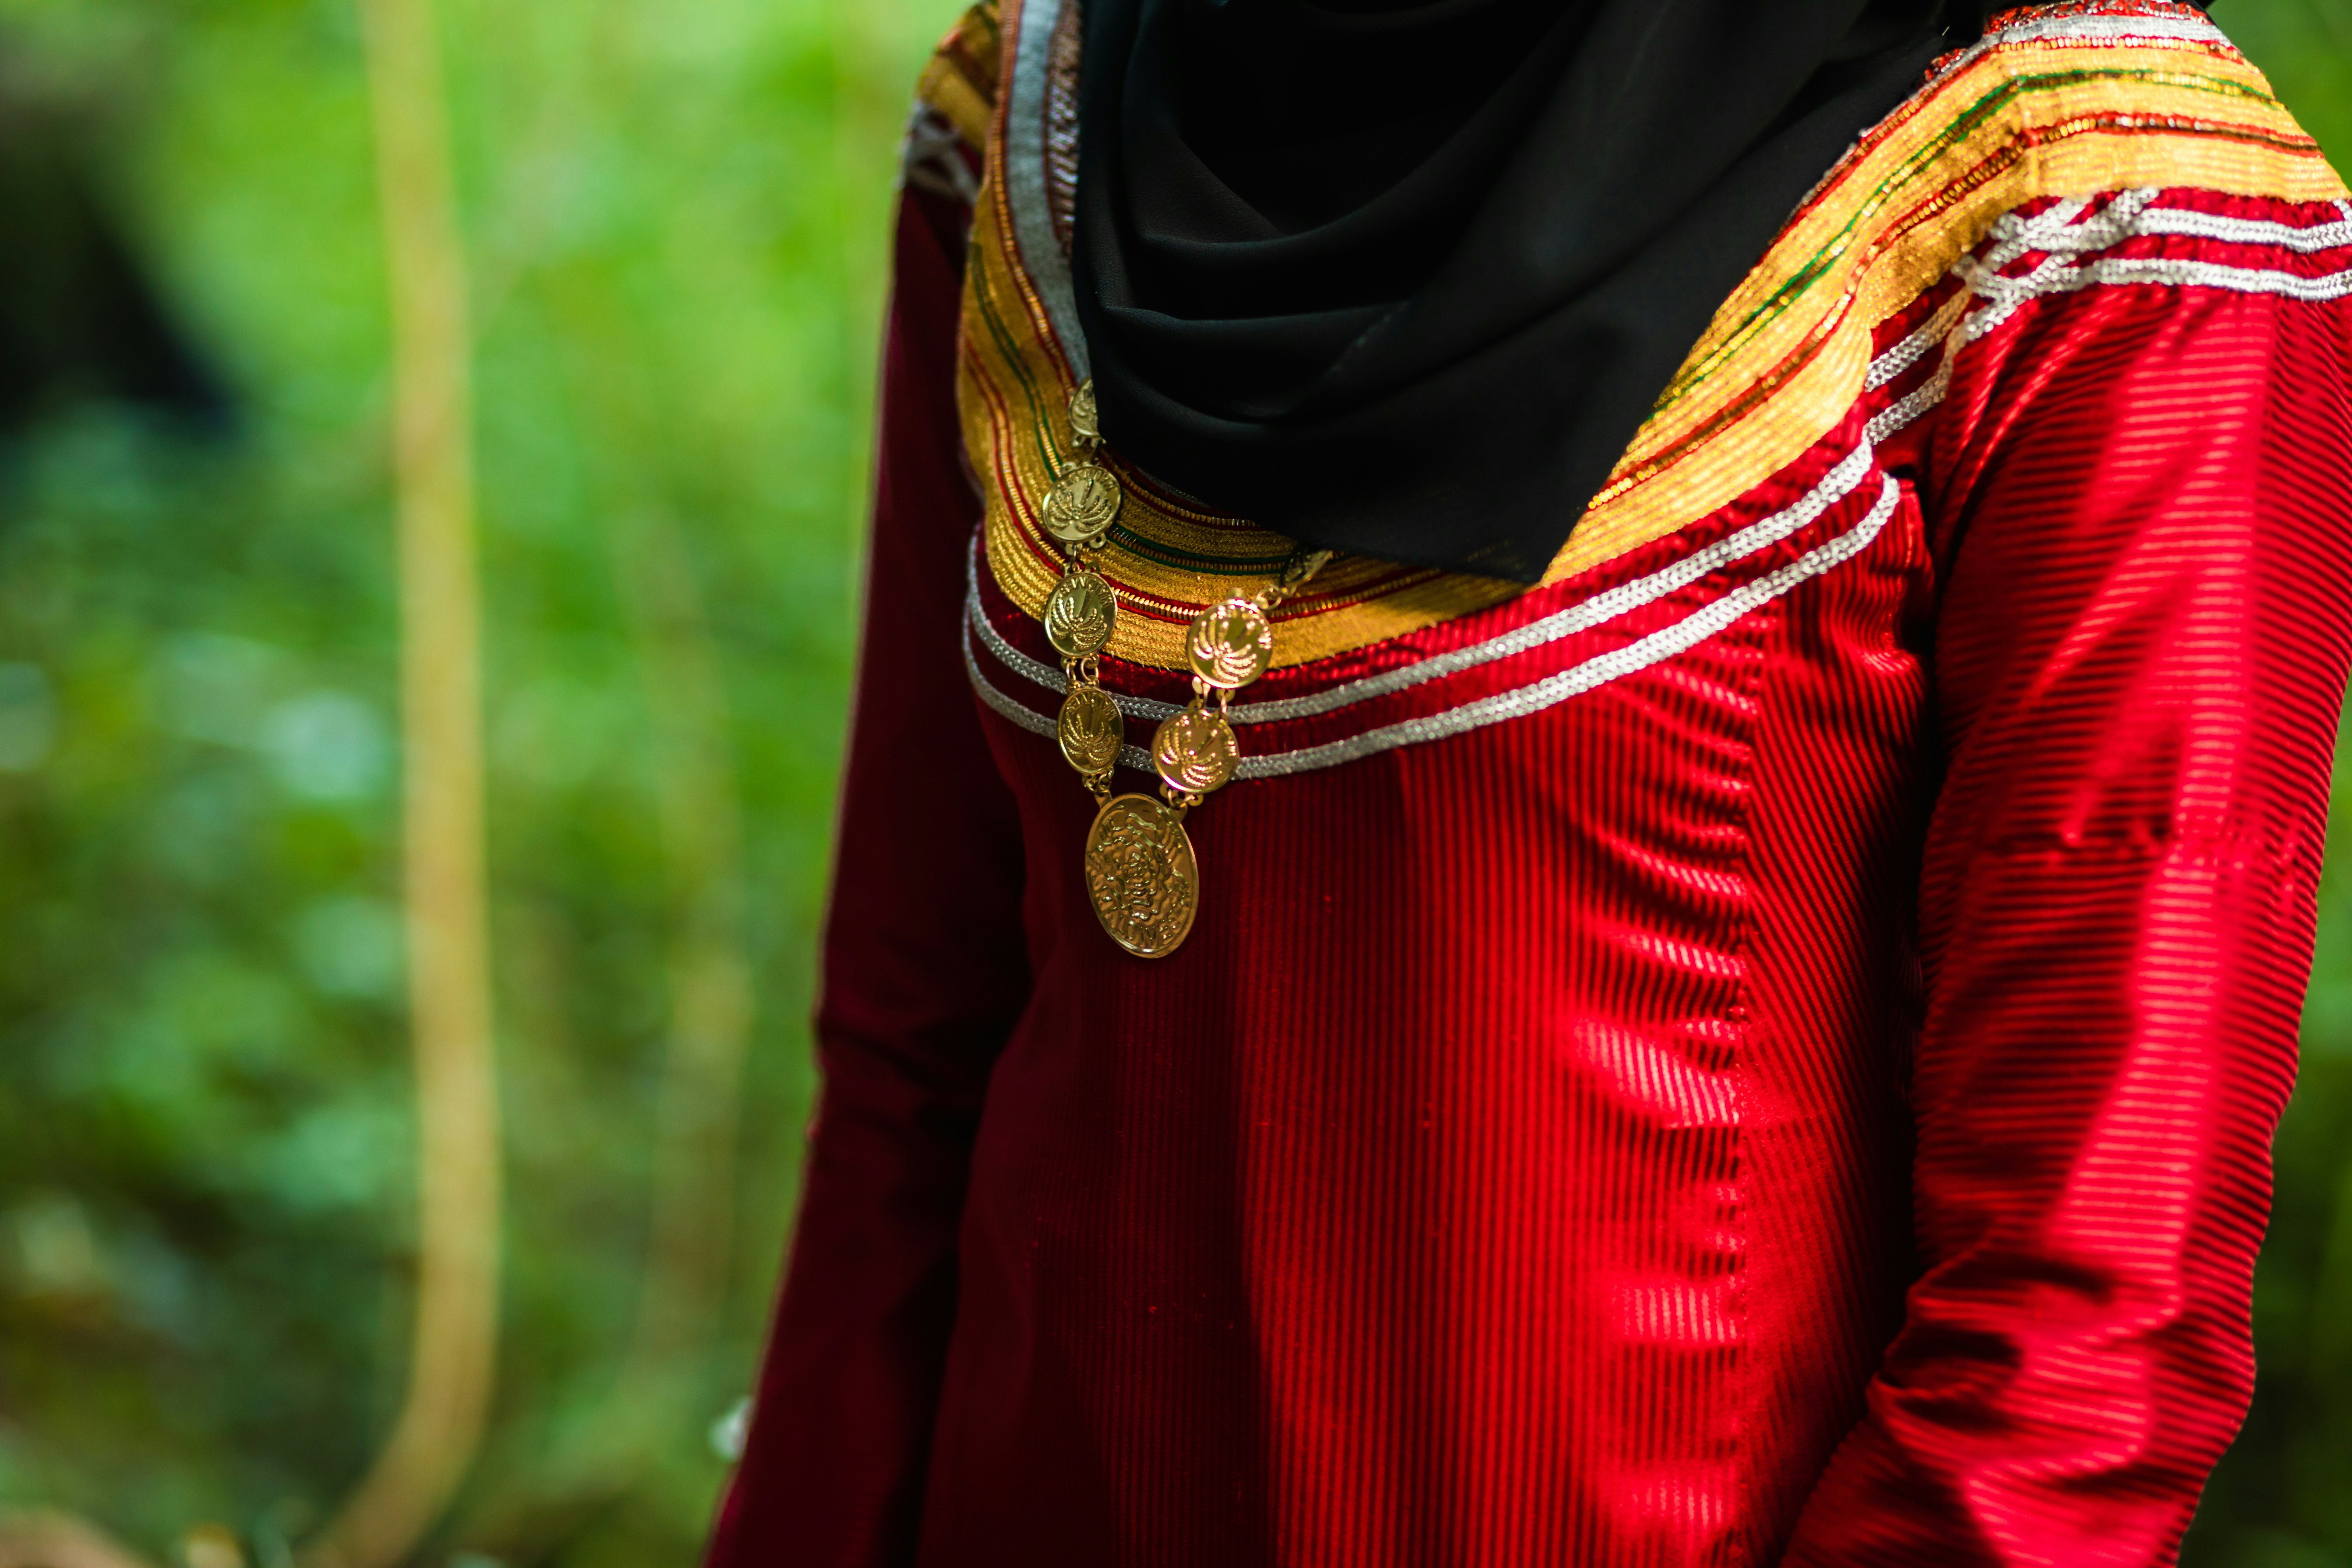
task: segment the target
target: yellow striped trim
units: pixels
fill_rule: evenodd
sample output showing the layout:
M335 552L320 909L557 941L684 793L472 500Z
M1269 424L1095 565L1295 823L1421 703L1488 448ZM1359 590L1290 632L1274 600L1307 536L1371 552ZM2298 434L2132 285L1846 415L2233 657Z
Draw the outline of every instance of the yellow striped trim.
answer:
M974 149L985 146L992 120L1000 69L1001 37L997 0L981 0L958 19L920 74L916 89L917 100L940 113Z
M1543 579L1559 582L1706 517L1793 460L1833 428L1862 395L1873 331L1942 277L2000 215L2040 196L2081 196L2136 185L2186 186L2300 202L2340 198L2345 187L2252 65L2226 46L2059 38L2000 45L1961 62L1877 127L1828 178L1725 304ZM958 390L967 450L986 494L986 548L992 576L1026 614L1040 615L1063 558L1039 522L1039 503L1072 452L1065 408L1073 380L1034 288L1020 267L1005 198L1002 124L991 131L965 282ZM1123 598L1113 657L1164 670L1183 668L1182 629L1199 607L1271 577L1290 543L1266 529L1192 510L1121 467L1127 499L1102 565ZM1283 606L1275 660L1285 667L1375 643L1504 601L1522 590L1512 583L1342 556L1318 575L1311 594Z
M1053 350L1045 308L1013 261L1000 182L983 180L967 264L958 391L967 451L986 499L986 547L992 574L1014 603L1037 616L1062 567L1062 549L1042 528L1043 498L1073 458L1065 406L1074 383L1062 355ZM1103 566L1120 592L1123 611L1109 651L1114 657L1168 669L1183 668L1182 635L1198 608L1237 591L1249 592L1274 576L1291 549L1289 541L1266 530L1198 511L1152 491L1150 481L1119 463L1110 455L1127 497ZM1307 594L1281 607L1276 662L1286 666L1380 641L1510 597L1518 584L1345 556L1325 567Z
M1837 425L1860 394L1873 331L1944 275L2001 214L2042 196L2085 196L2131 186L2191 187L2300 202L2341 198L2345 186L2251 64L2235 53L2186 44L2138 47L2048 40L1989 50L1907 107L1835 173L1833 188L1801 215L1720 310L1668 393L1544 577L1558 582L1711 513L1802 453ZM1829 267L1794 307L1771 309L1788 280L1829 257ZM1979 125L1956 135L1954 119L1989 100L2006 100ZM1734 411L1772 371L1796 363L1752 411Z

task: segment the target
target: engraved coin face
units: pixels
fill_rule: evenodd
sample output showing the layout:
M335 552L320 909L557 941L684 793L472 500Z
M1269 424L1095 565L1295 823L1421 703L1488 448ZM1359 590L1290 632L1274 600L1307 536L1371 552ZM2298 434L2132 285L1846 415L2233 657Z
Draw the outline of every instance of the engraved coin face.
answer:
M1109 641L1117 626L1118 607L1115 593L1101 576L1088 569L1066 573L1050 595L1045 607L1044 626L1051 645L1066 658L1083 658L1100 653Z
M1089 379L1079 384L1071 396L1068 406L1070 425L1075 437L1081 442L1098 442L1100 438L1095 391L1093 382Z
M1097 463L1081 462L1066 470L1048 493L1044 505L1044 521L1047 530L1065 543L1078 544L1090 542L1106 531L1117 516L1122 501L1120 485L1109 470Z
M1121 716L1114 701L1097 686L1073 685L1058 715L1057 738L1065 758L1083 775L1090 777L1107 773L1115 766L1124 741Z
M1223 786L1232 777L1238 760L1238 743L1233 728L1222 714L1197 708L1189 708L1163 721L1155 734L1152 750L1156 770L1168 787L1182 795L1205 795Z
M1085 855L1085 875L1090 900L1105 931L1120 948L1136 956L1154 959L1173 952L1187 936L1198 907L1199 876L1193 851L1179 815L1158 799L1141 795L1124 795L1107 802L1098 814L1088 836Z
M1273 630L1266 614L1249 601L1235 597L1210 606L1192 621L1187 642L1188 659L1194 673L1212 688L1234 689L1254 682L1268 669L1273 647Z

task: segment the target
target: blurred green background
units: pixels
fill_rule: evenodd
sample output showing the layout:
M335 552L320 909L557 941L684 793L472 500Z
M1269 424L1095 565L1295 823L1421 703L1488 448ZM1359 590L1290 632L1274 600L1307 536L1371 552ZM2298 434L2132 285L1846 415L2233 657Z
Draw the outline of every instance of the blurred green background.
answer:
M0 181L26 147L88 181L231 396L213 427L89 400L55 407L0 447L0 1504L72 1510L155 1561L280 1568L363 1470L401 1401L415 1257L413 1110L401 952L386 292L361 29L353 0L0 0ZM898 139L914 73L959 0L441 0L475 319L497 1000L509 1183L502 1359L488 1447L422 1562L645 1565L691 1563L725 1471L726 1415L750 1379L787 1226L812 1079L804 1023L849 668L875 348ZM2189 1561L2242 1568L2352 1567L2352 847L2340 837L2326 887L2301 1089L2279 1140L2280 1197L2257 1290L2263 1373L2253 1418L2210 1490ZM2225 0L2220 16L2338 159L2352 154L2352 0ZM730 970L752 979L741 1071L680 1046L683 994ZM655 1107L680 1087L727 1106L740 1142L666 1147ZM708 1213L716 1261L664 1258L653 1212L664 1181Z

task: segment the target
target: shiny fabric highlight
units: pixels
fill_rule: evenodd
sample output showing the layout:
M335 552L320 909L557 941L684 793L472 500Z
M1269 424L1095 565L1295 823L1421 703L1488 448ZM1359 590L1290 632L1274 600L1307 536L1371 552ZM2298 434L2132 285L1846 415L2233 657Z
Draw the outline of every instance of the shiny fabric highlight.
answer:
M1108 950L1077 888L1087 805L1046 742L973 707L946 679L973 503L933 486L955 448L934 382L893 374L876 581L934 605L932 637L868 647L821 1027L828 1084L793 1277L715 1564L2141 1564L2166 1562L2248 1394L2247 1286L2265 1196L2264 1142L2289 1085L2336 703L2346 674L2352 420L2345 311L2260 295L2139 285L2036 299L1961 354L1941 407L1884 451L1903 503L1871 549L1680 657L1529 719L1230 793L1196 838L1213 905L1181 953L1146 966ZM913 198L892 363L945 353ZM2179 205L2309 228L2339 214L2206 195ZM928 763L984 738L1003 786ZM1881 333L1891 345L1940 308L1940 290ZM916 847L885 823L937 821Z
M1821 441L1717 514L1522 599L1268 679L1270 699L1299 698L1460 651L1700 552L1803 496L1893 407L1921 408L1872 447L1869 479L1895 499L1867 546L1667 657L1525 716L1229 789L1195 833L1209 900L1185 949L1148 965L1111 951L1087 908L1075 865L1089 807L1048 742L975 697L965 661L1015 688L1024 679L965 620L975 526L950 395L964 208L919 187L902 205L870 581L893 612L862 660L817 1035L826 1080L799 1230L749 1439L709 1553L713 1568L1478 1566L2134 1568L2167 1563L2251 1390L2250 1279L2268 1195L2267 1141L2290 1084L2336 717L2352 650L2351 217L2340 205L2174 187L2028 204L1874 335L1868 393ZM1521 685L1652 625L1637 619L1458 671L1465 699ZM1452 702L1437 680L1298 722L1300 738L1365 733L1402 704ZM1740 555L1642 608L1664 618L1705 608L1770 564ZM1009 648L1034 647L1025 612L981 581L981 618ZM1852 524L1866 486L1779 543L1799 553ZM1106 673L1129 701L1173 695L1155 670Z

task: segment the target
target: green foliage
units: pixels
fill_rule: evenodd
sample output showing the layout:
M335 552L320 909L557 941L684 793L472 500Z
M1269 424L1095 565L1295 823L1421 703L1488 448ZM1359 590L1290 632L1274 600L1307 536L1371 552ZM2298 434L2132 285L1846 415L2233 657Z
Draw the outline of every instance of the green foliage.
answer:
M399 917L383 279L357 16L351 0L0 0L0 74L66 108L173 300L238 391L239 429L213 444L117 411L64 415L0 459L0 1500L76 1508L160 1558L194 1521L226 1521L273 1566L352 1483L396 1408L406 1352L415 1170ZM787 1221L810 1086L804 1023L844 704L894 142L914 68L958 0L443 1L477 312L497 954L510 1185L504 1357L491 1446L434 1560L459 1549L573 1568L690 1562L723 1471L708 1430L749 1380ZM2301 1089L2279 1140L2279 1207L2257 1289L2263 1376L2253 1418L2210 1493L2189 1560L2240 1568L2352 1566L2352 845L2334 845ZM746 1074L699 1085L742 1138L736 1163L665 1176L661 1125L680 1074L680 998L731 953L750 965L755 1012ZM2352 0L2228 0L2221 16L2327 145L2352 149ZM646 1285L654 1197L665 1182L704 1203L727 1254L716 1300L656 1301Z
M2320 893L2319 949L2306 1009L2299 1085L2274 1143L2277 1184L2272 1224L2256 1277L2257 1394L2247 1426L2210 1483L2182 1560L2192 1568L2352 1568L2352 826L2338 810L2331 821L2328 861ZM2226 0L2216 17L2271 79L2275 90L2342 168L2352 167L2352 0Z
M358 14L349 0L5 0L0 36L7 72L95 134L94 162L177 308L237 390L240 428L210 444L118 411L62 416L0 467L0 1500L76 1508L161 1559L192 1522L224 1521L272 1562L352 1485L388 1426L405 1371L415 1171L399 916L384 283ZM957 2L443 0L476 308L496 941L510 1183L505 1348L492 1443L448 1539L514 1562L687 1563L724 1471L708 1432L748 1383L786 1229L810 1084L803 1022L845 701L871 380L897 140L914 72ZM749 962L756 1015L744 1080L704 1085L742 1139L736 1170L699 1173L728 1256L719 1300L649 1302L646 1252L677 994L710 954Z

